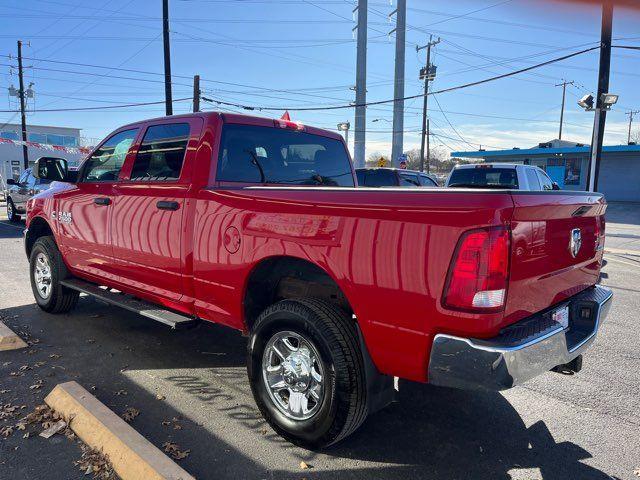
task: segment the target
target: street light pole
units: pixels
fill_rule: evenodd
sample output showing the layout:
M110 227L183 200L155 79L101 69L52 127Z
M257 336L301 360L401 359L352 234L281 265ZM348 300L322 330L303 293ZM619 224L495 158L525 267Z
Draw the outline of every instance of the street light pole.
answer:
M404 115L405 68L405 54L406 22L406 0L398 0L396 9L389 16L396 15L396 26L390 33L395 32L396 37L395 54L394 91L393 116L392 141L392 149L391 162L392 166L399 166L400 158L403 153Z
M593 192L597 191L599 170L602 154L603 139L605 128L607 107L603 102L605 94L608 92L609 86L612 40L613 6L613 2L604 2L602 8L601 42L599 72L599 77L593 133L587 185L588 191Z
M353 13L357 12L357 26L353 28L357 31L356 78L356 89L355 102L356 102L354 123L355 125L354 142L354 161L356 168L363 168L365 164L366 117L366 80L367 58L367 28L368 0L358 0L358 5L354 8Z

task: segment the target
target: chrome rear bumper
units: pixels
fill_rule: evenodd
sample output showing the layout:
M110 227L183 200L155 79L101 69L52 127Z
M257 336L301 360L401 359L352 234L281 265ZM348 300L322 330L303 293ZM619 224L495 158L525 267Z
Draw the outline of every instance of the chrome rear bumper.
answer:
M551 309L569 305L569 327L565 329L551 318L551 311L541 313L505 328L498 336L490 339L480 339L464 338L443 334L436 335L433 342L429 366L429 384L466 389L504 390L524 382L559 365L567 364L584 352L594 340L600 326L606 317L611 306L612 290L597 284Z

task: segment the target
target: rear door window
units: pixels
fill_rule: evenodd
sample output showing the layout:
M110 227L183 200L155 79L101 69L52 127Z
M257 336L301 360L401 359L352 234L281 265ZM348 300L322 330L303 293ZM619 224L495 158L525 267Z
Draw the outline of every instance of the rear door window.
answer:
M218 162L217 180L228 182L297 185L314 185L348 187L354 187L351 165L348 155L343 143L336 139L294 130L246 125L226 124L223 129L222 145Z
M83 168L83 180L86 182L113 182L117 180L118 176L129 150L137 135L138 128L119 132L115 134L106 141L87 159Z
M438 186L436 182L430 177L429 176L420 174L420 182L422 186L431 187Z
M411 187L421 186L420 185L417 174L413 173L405 172L398 172L400 182L400 186Z
M459 168L454 170L451 175L448 185L449 187L470 188L497 188L518 189L517 173L515 168L507 168L478 166L473 168Z
M525 168L526 175L529 186L529 189L533 191L537 191L541 190L541 186L539 181L538 178L537 172L532 168Z
M548 176L547 174L540 170L535 170L538 175L539 180L543 190L547 191L548 190L553 190L553 184L551 180Z
M382 187L397 186L397 181L396 174L392 170L378 169L373 169L368 171L367 169L363 185L369 187Z
M173 123L167 124L150 126L145 133L132 168L131 181L146 181L150 182L165 181L174 181L179 179L189 137L189 123Z

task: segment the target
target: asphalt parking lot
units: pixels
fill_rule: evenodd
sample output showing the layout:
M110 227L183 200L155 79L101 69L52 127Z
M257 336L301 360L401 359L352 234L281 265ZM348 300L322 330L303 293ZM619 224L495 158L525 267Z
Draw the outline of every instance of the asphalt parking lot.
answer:
M335 479L432 479L638 479L640 466L640 343L638 333L638 313L640 309L640 255L607 254L601 282L614 290L614 305L597 341L585 357L583 372L570 377L551 372L506 393L479 394L401 382L398 402L368 419L361 429L338 446L320 453L299 449L281 440L261 419L250 394L244 364L246 340L234 331L206 324L179 333L131 313L82 296L77 309L69 315L53 316L40 311L33 301L21 239L22 225L9 224L0 216L0 319L30 342L30 348L0 353L0 404L25 405L24 412L31 411L57 383L75 379L119 415L131 406L140 412L130 424L158 447L170 440L189 453L179 464L198 479ZM35 435L25 439L21 431L0 439L0 479L89 478L73 463L81 457L77 444L58 434L46 440ZM632 208L623 223L640 224L640 214ZM620 241L634 241L635 229L629 227ZM301 461L311 468L301 469Z

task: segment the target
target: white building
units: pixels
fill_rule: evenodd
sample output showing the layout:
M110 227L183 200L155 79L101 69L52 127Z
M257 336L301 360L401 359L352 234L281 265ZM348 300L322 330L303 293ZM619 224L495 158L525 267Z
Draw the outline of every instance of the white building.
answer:
M67 159L70 166L77 166L91 150L80 146L80 129L53 126L28 125L27 148L30 167L36 159L45 156L54 156ZM0 127L0 189L6 188L5 179L12 178L17 180L24 169L23 146L20 124L5 124Z

